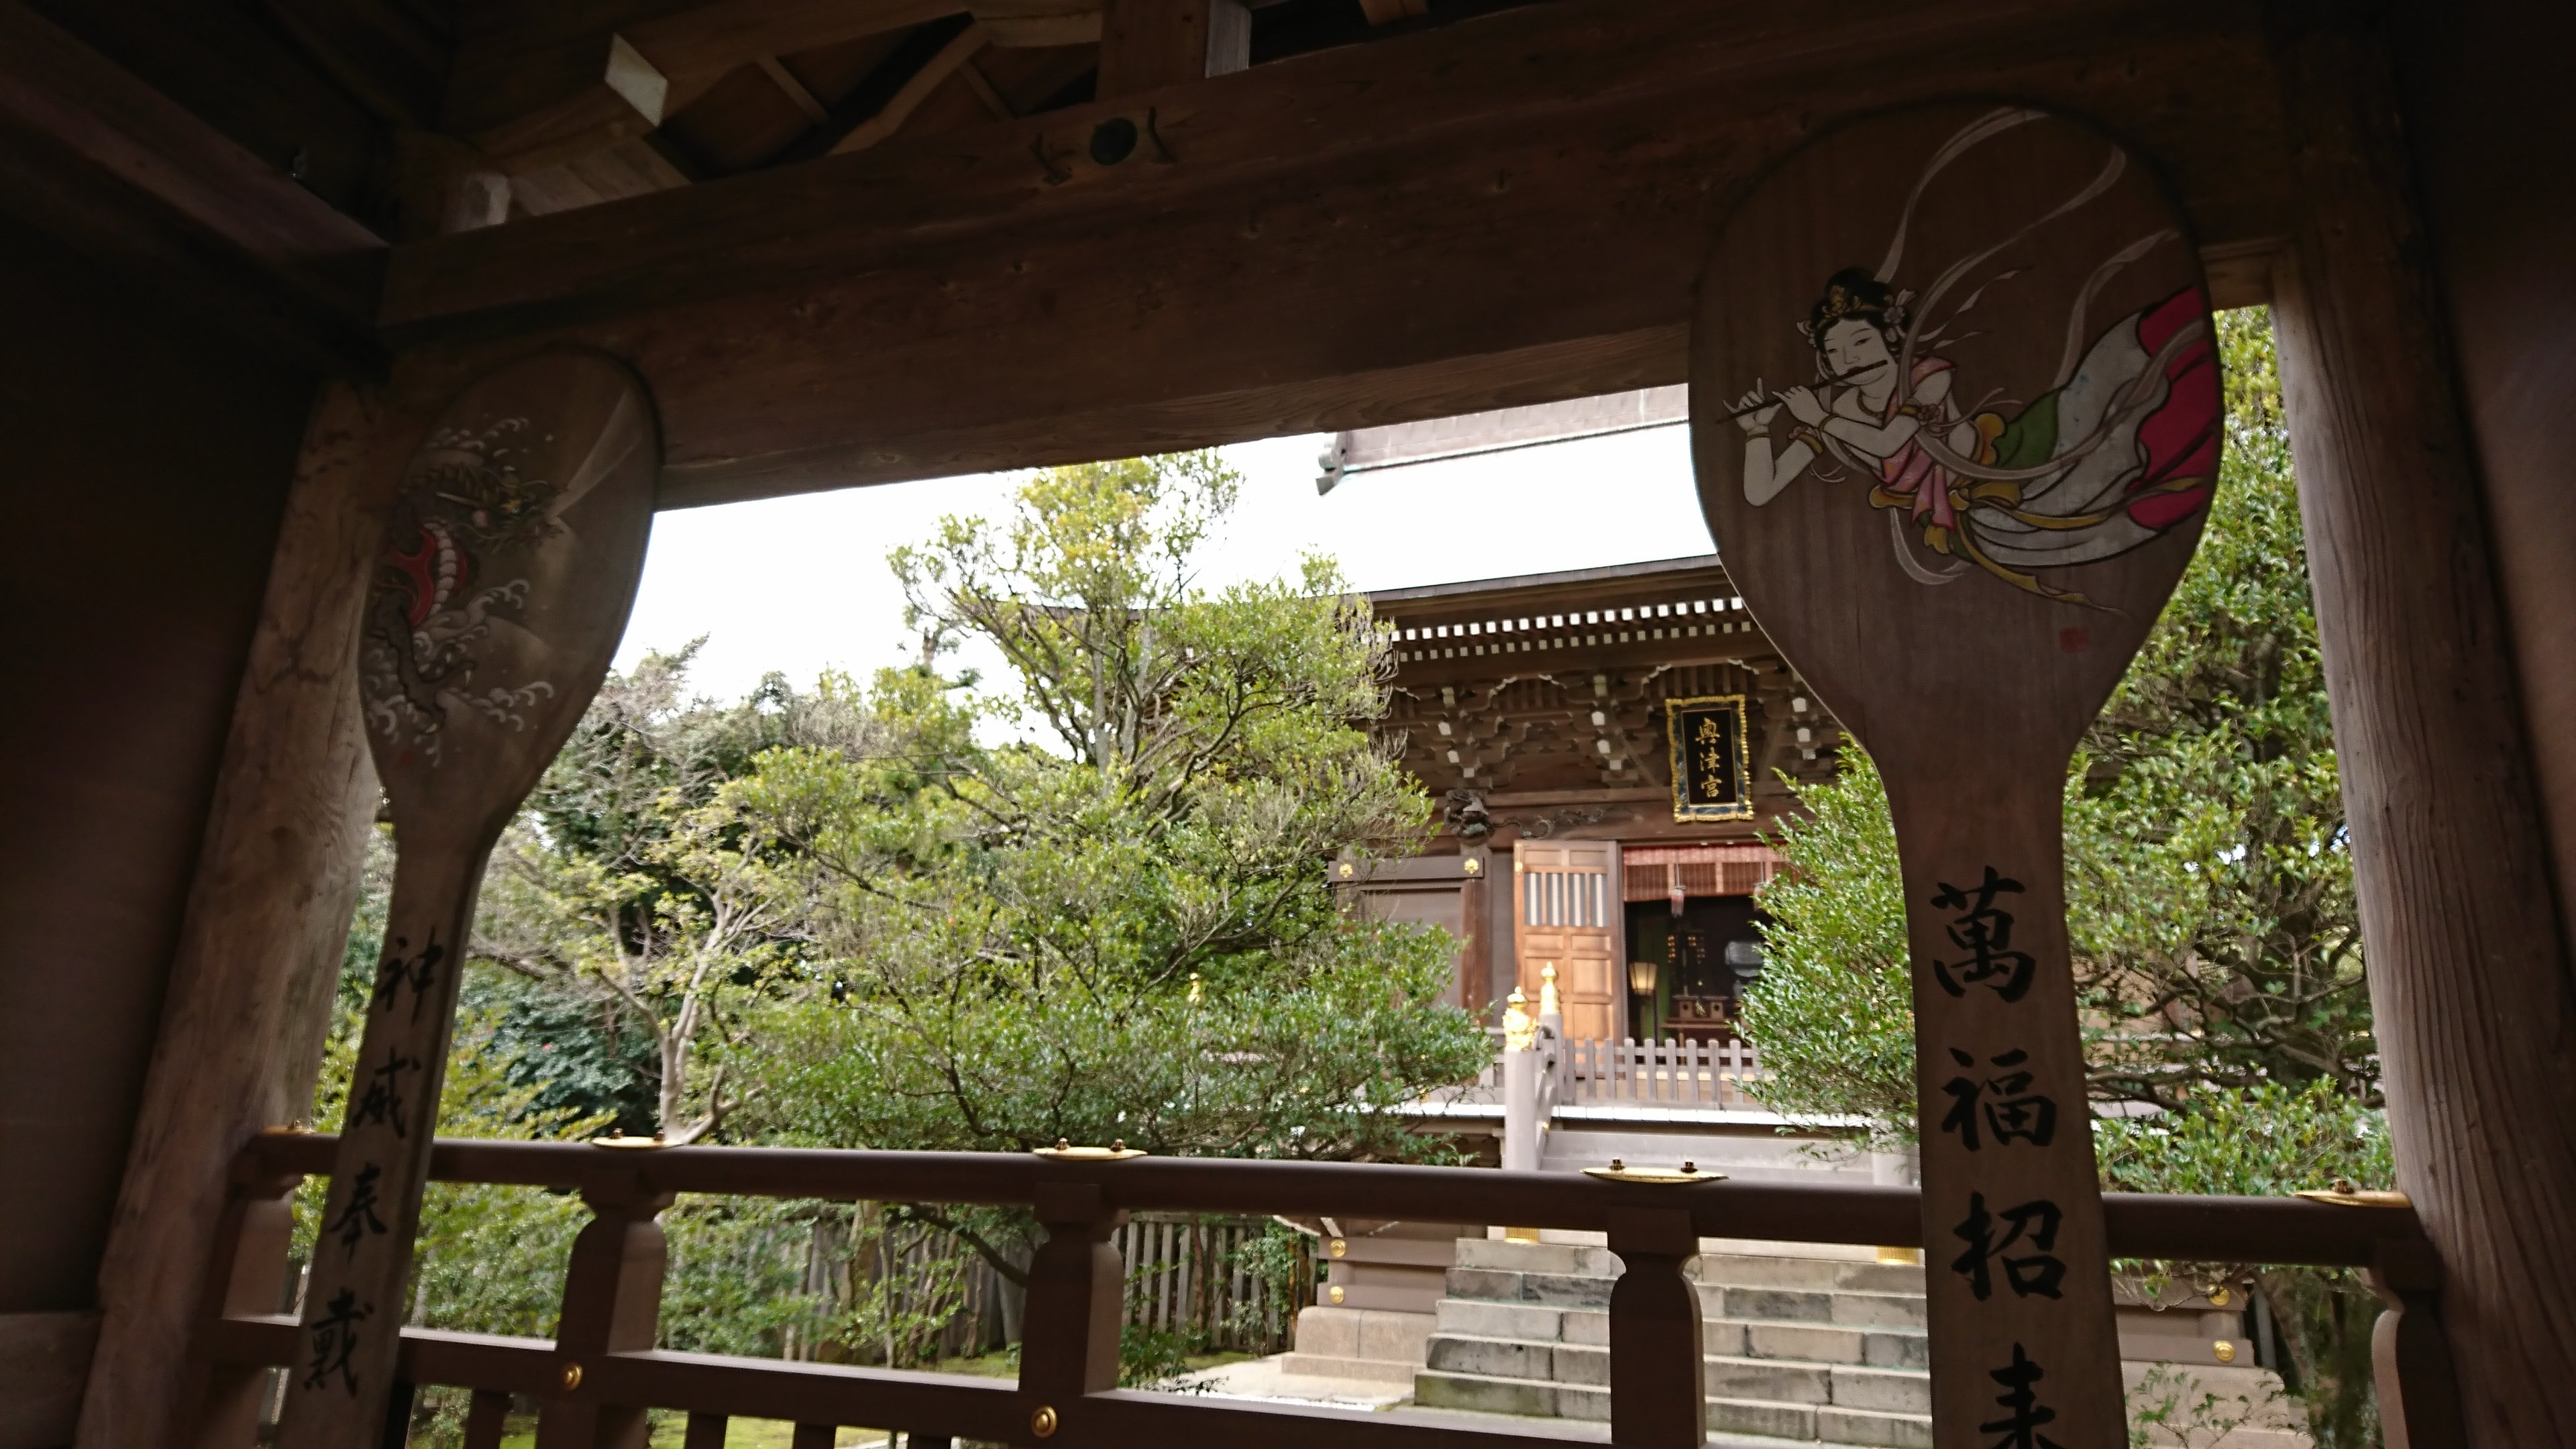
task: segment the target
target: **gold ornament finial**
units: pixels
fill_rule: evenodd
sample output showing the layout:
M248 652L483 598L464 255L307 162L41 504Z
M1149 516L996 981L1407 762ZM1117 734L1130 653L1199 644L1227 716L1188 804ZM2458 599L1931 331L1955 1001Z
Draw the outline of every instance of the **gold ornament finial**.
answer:
M1514 1051L1533 1050L1536 1043L1536 1024L1526 1008L1526 998L1519 988L1515 987L1507 998L1503 1019L1506 1049Z
M1539 1014L1543 1017L1561 1014L1556 984L1557 974L1553 962L1543 965Z

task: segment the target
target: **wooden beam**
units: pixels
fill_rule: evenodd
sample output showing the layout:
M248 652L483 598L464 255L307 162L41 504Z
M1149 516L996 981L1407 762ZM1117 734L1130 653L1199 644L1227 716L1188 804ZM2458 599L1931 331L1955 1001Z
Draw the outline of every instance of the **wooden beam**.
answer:
M1382 26L1425 16L1428 12L1428 0L1360 0L1362 11L1371 26Z
M651 382L669 439L668 502L699 502L1402 421L1678 382L1693 280L1728 195L1804 134L1843 115L1949 92L1955 64L1975 63L1991 90L2097 117L2169 177L2204 242L2221 247L2290 231L2278 97L2262 38L2235 6L2098 0L2033 13L2014 0L1778 6L1763 0L1566 0L1199 83L841 157L400 249L383 319L407 343L466 349L580 339L627 357ZM1135 131L1133 152L1095 161L1094 135L1122 120Z
M2276 313L2283 383L2344 793L2398 1184L2412 1196L2441 1262L2440 1324L2457 1368L2470 1446L2565 1444L2576 1415L2576 1263L2576 1075L2569 1072L2576 992L2550 877L2549 848L2511 650L2516 623L2503 608L2473 450L2469 445L2388 56L2375 34L2351 31L2322 3L2282 48L2305 219Z
M321 69L380 118L422 128L435 123L445 90L451 43L398 0L266 0L266 9Z
M756 65L780 92L786 96L812 123L827 124L831 114L822 103L776 56L765 55L756 58Z
M1096 95L1105 100L1242 70L1249 64L1249 15L1241 0L1107 0Z
M499 4L468 17L452 68L442 125L514 171L531 170L640 135L740 66L928 22L964 9L959 0L722 0L678 7L666 0L612 0L582 5Z
M971 23L937 51L872 115L857 124L831 146L830 155L841 155L875 146L896 133L920 105L987 43L979 27Z
M1016 112L977 65L970 58L959 67L958 76L974 93L994 119L1004 121L1016 119Z
M386 250L383 240L150 87L14 0L0 4L0 206L165 292L171 300L328 368L370 370L382 366L371 328Z

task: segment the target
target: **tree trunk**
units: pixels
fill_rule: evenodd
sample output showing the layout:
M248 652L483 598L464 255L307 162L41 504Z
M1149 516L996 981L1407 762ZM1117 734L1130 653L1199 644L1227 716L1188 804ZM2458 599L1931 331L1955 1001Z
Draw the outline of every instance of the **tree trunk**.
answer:
M2490 1448L2576 1444L2576 1151L2576 998L2563 952L2505 627L2397 125L2386 51L2373 39L2316 26L2283 37L2281 63L2309 226L2279 284L2279 349L2346 802L2400 1185L2413 1197L2447 1270L2440 1312L2467 1406L2469 1442Z

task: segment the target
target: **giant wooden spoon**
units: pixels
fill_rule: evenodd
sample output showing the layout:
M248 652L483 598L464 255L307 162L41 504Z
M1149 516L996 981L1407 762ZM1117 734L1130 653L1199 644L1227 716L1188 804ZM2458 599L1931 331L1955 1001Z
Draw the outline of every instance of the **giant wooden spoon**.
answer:
M2127 1441L2064 913L2061 815L2066 763L2190 558L2217 469L2218 379L2198 261L2173 210L2139 165L2090 128L2028 110L1957 106L1886 115L1828 134L1787 159L1728 219L1702 279L1693 345L1691 415L1702 502L1731 574L1768 633L1880 766L1895 814L1912 952L1935 1439L1945 1449L2110 1449Z
M356 1449L381 1439L468 928L485 862L500 832L576 724L607 670L634 596L648 537L660 453L651 408L636 381L618 364L590 353L543 353L482 377L448 407L408 467L368 605L359 665L371 747L393 811L399 863L386 932L309 1282L280 1441L294 1449Z

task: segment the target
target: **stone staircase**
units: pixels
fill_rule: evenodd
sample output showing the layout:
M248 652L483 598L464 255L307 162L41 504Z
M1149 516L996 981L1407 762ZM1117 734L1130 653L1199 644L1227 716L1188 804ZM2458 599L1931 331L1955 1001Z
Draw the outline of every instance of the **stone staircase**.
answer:
M1708 1425L1713 1434L1756 1435L1801 1442L1930 1449L1931 1442L1922 1268L1858 1260L1705 1252L1692 1268L1702 1302ZM1619 1264L1605 1247L1462 1239L1414 1394L1426 1406L1598 1421L1609 1419L1607 1306Z

